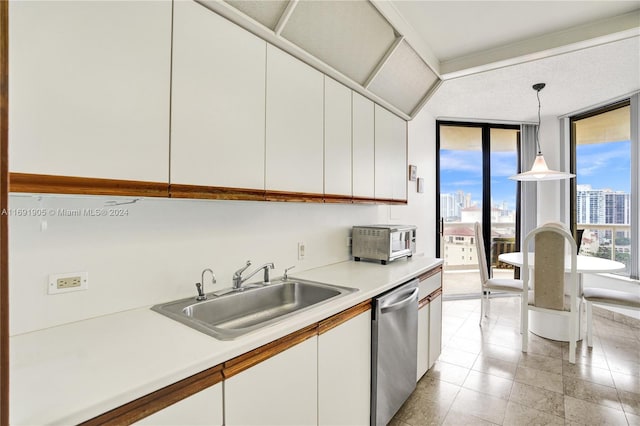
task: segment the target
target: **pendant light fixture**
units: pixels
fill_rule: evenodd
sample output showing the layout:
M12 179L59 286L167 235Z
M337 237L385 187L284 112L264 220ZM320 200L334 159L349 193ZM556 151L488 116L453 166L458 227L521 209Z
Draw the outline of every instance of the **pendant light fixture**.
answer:
M531 87L536 91L538 102L538 125L535 132L536 136L537 155L530 171L517 174L509 177L510 180L525 181L560 180L575 177L575 174L558 171L550 170L547 165L541 150L539 140L539 132L541 121L541 116L540 112L541 108L539 92L545 87L545 83L537 83Z

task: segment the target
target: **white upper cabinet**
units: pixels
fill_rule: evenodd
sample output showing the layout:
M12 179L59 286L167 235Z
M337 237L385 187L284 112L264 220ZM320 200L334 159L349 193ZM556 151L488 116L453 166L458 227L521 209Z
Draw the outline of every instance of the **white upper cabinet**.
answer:
M350 89L330 78L325 76L324 119L324 193L329 194L351 196L352 192L352 102Z
M11 24L9 30L9 104L9 129L10 171L14 172L162 182L168 182L169 146L169 113L172 1L152 1L134 2L112 1L93 2L83 1L13 1L8 5Z
M374 103L354 91L352 95L353 124L353 137L352 141L353 147L353 163L352 167L353 171L353 197L359 197L372 198L375 196L374 189L374 160L375 156L374 137Z
M405 121L376 104L375 109L375 197L383 199L407 200L407 129Z
M324 79L322 74L288 54L268 44L267 52L266 136L266 189L295 192L323 194L323 111Z
M195 2L178 1L174 6L171 150L171 183L241 188L264 189L265 121L265 86L266 42L258 38Z

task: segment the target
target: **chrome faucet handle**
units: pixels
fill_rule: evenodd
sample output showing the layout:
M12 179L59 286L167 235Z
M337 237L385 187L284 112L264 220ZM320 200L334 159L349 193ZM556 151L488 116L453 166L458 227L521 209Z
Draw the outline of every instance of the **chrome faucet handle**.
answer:
M208 299L204 292L204 276L206 272L210 272L212 276L212 284L216 284L216 279L215 275L211 269L207 268L202 271L201 278L201 283L196 283L196 287L198 292L198 297L197 295L196 300L200 301Z
M291 266L285 269L284 272L283 280L287 280L288 278L288 271L296 267L294 264L293 266Z
M240 277L243 272L251 266L251 262L252 261L248 260L246 261L246 265L237 270L234 274L234 276L235 278Z

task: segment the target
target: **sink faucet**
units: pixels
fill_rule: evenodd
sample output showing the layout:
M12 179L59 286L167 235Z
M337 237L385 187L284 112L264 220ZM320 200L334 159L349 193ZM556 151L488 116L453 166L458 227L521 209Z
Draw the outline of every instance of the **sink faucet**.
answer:
M269 273L269 269L274 269L274 265L272 262L266 263L248 274L246 277L242 278L242 273L251 265L251 261L248 260L245 266L236 271L233 276L233 289L237 290L241 288L242 284L252 277L257 273L262 270L264 270L264 275L263 281L266 285L270 282Z
M202 301L207 299L207 297L205 293L204 292L204 276L206 272L207 272L211 273L212 277L212 284L216 284L216 279L215 275L211 269L207 268L202 271L201 279L201 283L196 283L196 287L197 289L198 295L196 298L197 301Z

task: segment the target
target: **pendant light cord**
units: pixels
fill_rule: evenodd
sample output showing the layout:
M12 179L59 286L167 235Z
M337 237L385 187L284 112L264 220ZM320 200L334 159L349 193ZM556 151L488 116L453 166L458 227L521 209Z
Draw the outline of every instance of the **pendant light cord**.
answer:
M539 94L541 89L536 91L538 103L538 125L536 129L536 137L537 151L537 155L542 155L542 154L539 141L539 131L541 123L541 106Z

